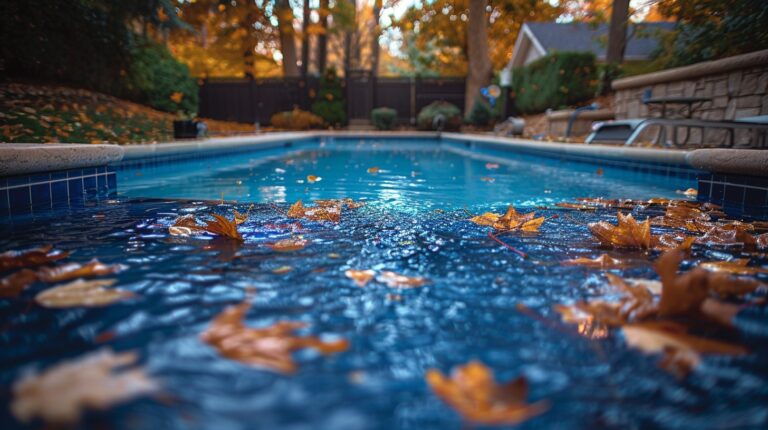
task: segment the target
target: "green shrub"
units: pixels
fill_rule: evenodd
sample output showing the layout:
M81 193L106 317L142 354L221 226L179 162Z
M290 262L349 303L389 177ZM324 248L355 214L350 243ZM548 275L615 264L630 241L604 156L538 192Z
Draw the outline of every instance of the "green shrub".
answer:
M312 103L311 109L313 113L321 117L328 125L335 126L341 126L346 124L346 114L344 104L343 93L340 80L337 76L335 68L331 67L326 72L321 82L316 101Z
M587 52L560 52L548 55L537 60L526 66L514 69L512 86L515 94L515 103L518 110L522 113L530 114L542 112L549 108L556 109L562 108L588 100L594 96L597 83L596 74L596 62L594 54Z
M480 100L476 100L471 110L467 119L472 124L478 126L487 126L490 122L493 115L489 106Z
M307 130L313 128L318 128L322 126L324 122L322 118L310 112L295 108L291 111L279 112L273 115L270 120L271 125L277 128L292 130Z
M130 99L146 104L157 109L169 112L177 112L181 111L190 114L194 114L198 106L198 87L195 79L191 77L187 66L175 59L166 47L149 40L145 39L138 42L131 51L131 64L125 80L125 91Z
M417 124L420 129L425 130L430 130L434 129L434 120L437 115L443 115L446 121L444 128L447 130L458 130L462 123L461 109L450 103L443 101L436 101L424 107L419 113L417 117Z
M379 130L389 130L393 129L397 118L397 112L395 109L384 107L380 107L372 110L371 114L373 125Z

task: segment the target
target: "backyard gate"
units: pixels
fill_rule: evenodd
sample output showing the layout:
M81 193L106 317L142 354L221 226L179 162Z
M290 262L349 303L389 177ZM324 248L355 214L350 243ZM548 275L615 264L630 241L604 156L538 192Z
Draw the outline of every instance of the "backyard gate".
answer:
M319 88L319 77L303 78L242 79L217 78L204 80L199 89L199 116L204 118L251 123L269 124L271 116L278 112L290 110L296 107L305 110L311 110L311 105ZM440 100L448 101L463 110L465 82L463 78L453 78L373 77L369 71L357 70L350 72L349 77L344 81L347 113L348 119L355 122L369 122L372 108L389 107L398 111L398 124L414 124L418 112L429 103Z

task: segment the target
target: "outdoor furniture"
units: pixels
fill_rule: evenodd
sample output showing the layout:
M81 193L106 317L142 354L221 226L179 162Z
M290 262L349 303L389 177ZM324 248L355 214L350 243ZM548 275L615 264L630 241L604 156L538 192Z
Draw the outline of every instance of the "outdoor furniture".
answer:
M711 98L699 97L667 96L662 97L650 97L642 99L643 103L648 106L649 112L658 110L660 113L660 118L672 118L674 117L691 118L694 111L702 106L703 103L711 101Z

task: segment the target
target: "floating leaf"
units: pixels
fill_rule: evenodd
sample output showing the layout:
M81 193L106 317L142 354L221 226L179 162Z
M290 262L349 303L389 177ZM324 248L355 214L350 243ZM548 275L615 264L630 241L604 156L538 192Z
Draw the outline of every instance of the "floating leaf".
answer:
M345 276L353 280L359 287L363 287L375 276L375 272L372 270L356 270L350 269L345 271Z
M493 170L497 169L500 167L499 164L495 163L486 163L485 166L486 169Z
M697 189L691 188L689 188L683 191L679 190L676 190L676 193L685 195L689 197L695 197L699 194L698 193Z
M112 286L117 281L113 279L91 280L85 280L79 279L69 283L51 288L38 293L35 298L36 302L44 307L53 308L86 307L96 307L105 306L135 296L132 292L118 289L106 288Z
M608 246L620 248L632 248L649 249L651 246L651 233L649 220L639 223L635 220L631 214L623 215L620 211L617 215L617 226L604 221L589 224L589 230L604 246Z
M745 258L743 259L735 259L728 261L720 261L704 262L698 265L698 267L711 271L742 275L752 275L760 273L768 273L768 269L760 267L752 267L748 266L750 260Z
M503 216L495 213L487 212L481 215L470 218L470 221L476 224L484 226L492 226L495 230L504 231L519 230L529 232L536 232L544 221L544 217L535 218L535 212L532 212L524 214L518 213L514 207L510 205Z
M290 218L302 218L317 221L327 221L335 223L339 223L341 215L342 204L330 205L319 205L316 207L304 207L300 199L288 209L287 216Z
M385 284L391 288L418 288L430 282L426 279L421 277L410 277L390 271L383 271L376 277L377 281Z
M276 242L267 244L265 245L274 251L281 252L288 252L297 251L303 249L306 245L310 243L308 240L298 237L294 238L291 238L280 240Z
M0 272L15 269L27 267L35 267L65 258L69 256L69 252L54 250L52 245L46 245L41 247L20 251L8 251L0 254Z
M593 259L585 258L579 258L568 260L562 262L563 265L577 265L589 267L594 267L606 269L609 268L617 268L624 267L628 264L621 260L613 258L607 254L603 254Z
M530 419L545 412L549 407L548 402L542 401L531 404L527 404L528 386L526 378L520 377L511 382L504 384L496 383L493 372L481 362L473 361L463 366L454 368L450 377L435 369L428 370L426 374L426 380L433 392L460 414L463 418L476 423L488 425L514 425Z
M77 423L85 409L103 410L138 397L158 391L158 385L140 368L128 368L136 363L137 355L131 352L115 354L109 349L104 349L76 359L57 364L40 373L27 374L13 384L13 398L10 408L14 416L21 422L27 423L39 418L50 424L56 425Z
M274 274L285 274L290 272L294 269L290 266L281 266L277 268L276 268L271 271Z
M0 298L7 297L15 297L31 284L38 280L37 272L29 269L23 269L19 271L0 279Z
M61 265L54 267L44 267L39 269L37 273L40 280L50 283L70 280L78 278L96 277L114 274L125 270L127 266L120 264L106 265L95 259L84 265L74 262Z
M201 339L215 348L223 356L247 364L283 373L292 373L296 371L297 367L292 357L293 352L301 349L312 348L325 355L346 351L349 345L347 340L325 342L316 337L302 337L292 334L295 330L306 327L306 323L281 321L271 326L263 328L252 328L245 326L243 319L251 305L247 300L238 305L227 308L215 318L208 329L201 334Z
M189 227L177 226L174 225L169 227L169 233L173 236L178 236L187 237L192 235L193 234L193 230Z
M210 215L214 216L214 220L206 220L206 225L204 229L211 234L228 238L241 242L244 240L242 236L237 229L236 217L231 221L220 215L214 213Z
M696 243L707 245L741 246L750 249L755 248L757 244L757 239L748 232L753 229L752 225L736 222L724 225L712 227L702 236L696 239Z
M368 167L367 172L370 174L378 174L381 168L374 166L369 168Z
M322 180L322 178L318 176L312 175L308 175L306 178L308 183L312 184L318 182Z

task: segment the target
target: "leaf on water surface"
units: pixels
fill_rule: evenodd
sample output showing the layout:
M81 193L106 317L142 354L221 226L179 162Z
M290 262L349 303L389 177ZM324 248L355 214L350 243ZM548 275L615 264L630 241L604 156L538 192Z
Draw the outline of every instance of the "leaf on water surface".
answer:
M661 251L674 250L672 249L685 250L690 250L696 239L696 237L680 234L666 233L661 235L651 237L653 249Z
M313 184L313 183L321 181L322 179L321 177L313 175L308 175L306 178L308 183Z
M482 226L490 226L499 231L509 231L516 230L530 232L537 232L539 228L546 218L544 217L535 218L535 212L532 212L524 214L518 213L514 207L510 205L504 215L488 212L481 215L470 218L469 221Z
M491 177L484 176L479 179L484 182L493 183L495 182L495 178Z
M426 278L420 277L411 277L390 271L382 271L376 278L377 281L384 284L390 288L408 289L409 288L418 288L430 282Z
M714 245L733 246L741 246L747 249L754 249L757 245L757 238L748 232L754 229L753 225L737 222L733 222L728 224L713 227L706 231L704 235L696 239L696 243L702 244L710 246Z
M65 281L80 278L96 277L114 274L127 269L127 266L119 264L106 265L94 259L84 265L74 262L68 263L53 267L43 267L38 270L37 274L40 280L49 283Z
M698 193L697 189L691 188L689 188L683 191L681 190L676 190L676 193L685 195L689 197L695 197L699 194Z
M248 207L247 212L243 214L233 209L233 215L235 223L238 225L242 224L246 222L249 216L251 209L255 206L252 204Z
M294 269L290 266L285 265L274 269L271 272L274 274L285 274L290 272Z
M345 271L345 276L351 279L360 287L364 287L367 283L371 281L375 275L375 271L371 270L358 270L350 269Z
M35 267L65 258L69 256L69 252L65 251L53 250L53 245L45 245L40 247L21 251L6 251L0 255L0 272L15 269L27 267Z
M365 204L361 202L355 202L351 199L345 199L323 200L315 200L316 207L305 207L300 199L290 207L287 213L288 218L302 218L314 221L327 221L337 223L340 221L341 213L343 208L352 209L357 209Z
M721 272L740 275L752 275L760 273L768 273L768 269L760 267L752 267L748 266L750 260L746 258L739 258L728 261L716 261L704 262L698 265L698 267L715 272Z
M215 317L209 328L200 335L202 340L215 348L223 356L247 364L264 368L268 370L284 373L292 373L297 370L297 366L292 357L293 352L301 349L312 348L325 355L342 352L348 349L349 345L348 341L343 339L329 342L325 342L314 336L301 337L293 334L295 330L306 327L305 323L298 322L280 321L271 326L262 328L252 328L245 325L243 319L252 304L247 300L237 305L231 306Z
M187 237L192 235L193 234L193 230L192 229L188 227L178 226L170 226L169 229L169 233L173 236L178 236Z
M118 289L106 288L112 286L117 281L113 279L89 280L79 279L69 283L56 286L38 293L35 297L35 301L42 306L50 308L91 307L99 307L109 305L116 302L130 298L135 297L134 293L127 291Z
M652 218L652 224L657 225L675 228L683 228L692 232L703 233L707 231L715 225L711 221L711 217L709 213L704 212L698 208L684 205L671 205L666 208L666 212L663 216Z
M647 218L643 223L638 223L631 214L623 215L620 211L617 214L617 226L604 221L589 224L589 231L600 241L602 245L620 248L630 248L649 249L651 246L651 235L650 222Z
M486 169L493 170L497 169L500 167L499 164L495 163L486 163L485 166Z
M28 269L23 269L0 279L0 298L15 297L31 284L37 281L38 277L35 271Z
M206 220L206 225L204 229L211 234L228 238L243 242L244 240L242 236L237 229L238 224L234 216L232 222L221 215L215 214L211 214L214 218L214 220Z
M601 268L605 269L626 267L629 263L612 257L607 254L603 254L598 257L591 259L583 257L564 261L560 264L567 265L577 265L581 266Z
M16 381L13 386L13 399L10 408L15 418L27 424L37 417L53 425L74 424L78 422L83 412L88 409L105 410L113 406L144 395L158 391L160 387L139 367L131 367L137 362L137 355L132 352L115 354L109 349L103 349L96 352L68 361L57 364L39 373L27 374Z
M530 419L545 412L550 407L547 401L539 401L531 404L527 403L528 385L525 377L520 377L506 384L498 384L495 380L492 370L479 361L472 361L465 365L454 368L449 378L437 369L431 369L427 371L425 378L434 393L461 415L465 419L476 423L488 425L513 425Z
M272 243L264 244L268 247L274 251L279 252L288 252L297 251L302 249L306 247L311 241L304 239L300 237L294 237L280 240L276 242Z
M648 354L664 353L665 355L660 365L681 377L685 375L700 362L700 355L707 354L730 355L743 355L748 353L747 349L740 345L727 343L688 334L685 326L674 322L666 321L662 322L648 322L625 325L622 330L628 346L638 349Z
M380 168L376 166L375 166L368 168L367 171L370 174L378 174L380 170Z

